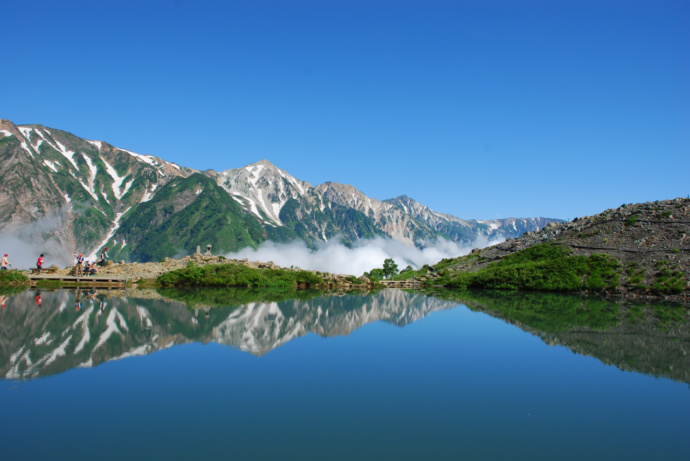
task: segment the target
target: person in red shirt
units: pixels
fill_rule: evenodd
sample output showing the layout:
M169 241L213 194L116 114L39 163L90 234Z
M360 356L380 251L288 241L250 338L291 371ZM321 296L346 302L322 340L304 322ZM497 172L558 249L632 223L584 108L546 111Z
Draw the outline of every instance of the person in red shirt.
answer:
M37 262L37 272L39 275L42 269L44 254L41 254L38 259Z

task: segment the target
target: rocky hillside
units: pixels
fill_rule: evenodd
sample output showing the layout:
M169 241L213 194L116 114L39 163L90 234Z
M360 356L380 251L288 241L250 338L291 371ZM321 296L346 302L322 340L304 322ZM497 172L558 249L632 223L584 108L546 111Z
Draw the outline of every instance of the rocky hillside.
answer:
M594 216L587 216L564 223L550 223L538 232L529 232L522 236L489 248L473 251L469 256L441 262L435 269L446 271L447 275L463 273L479 273L494 268L508 256L522 254L540 244L566 249L571 257L583 256L589 258L598 255L607 255L606 263L615 273L617 281L609 284L609 292L634 296L642 294L678 295L682 296L689 291L690 266L690 198L677 198L672 200L623 205L616 209L610 209Z

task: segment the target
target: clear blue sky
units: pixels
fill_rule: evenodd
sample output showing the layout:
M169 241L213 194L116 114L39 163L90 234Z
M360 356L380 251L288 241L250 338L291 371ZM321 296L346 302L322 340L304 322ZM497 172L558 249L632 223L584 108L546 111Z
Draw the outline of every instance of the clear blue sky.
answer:
M3 4L2 57L0 68L0 116L19 124L38 123L201 170L237 168L264 158L313 185L328 181L351 184L377 200L405 194L437 211L475 219L539 216L571 219L628 203L690 195L690 2L657 0L425 1L326 0L310 1L22 1Z

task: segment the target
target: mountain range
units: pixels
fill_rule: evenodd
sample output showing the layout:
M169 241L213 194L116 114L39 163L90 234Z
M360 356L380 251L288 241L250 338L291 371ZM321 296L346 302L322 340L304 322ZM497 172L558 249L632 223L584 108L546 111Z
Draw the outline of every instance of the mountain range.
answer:
M106 142L82 139L68 132L39 125L16 125L2 118L0 125L0 230L30 243L39 253L50 247L52 259L71 264L73 253L83 253L94 260L101 249L108 246L111 259L144 262L189 254L210 243L216 255L256 246L265 241L284 242L301 239L310 247L336 239L347 245L361 239L383 237L422 247L442 238L469 246L480 237L486 241L513 238L560 220L545 218L512 218L483 221L467 220L436 212L406 196L382 201L368 197L353 186L329 182L315 186L294 177L266 160L238 168L217 172L212 170L200 171L110 145Z

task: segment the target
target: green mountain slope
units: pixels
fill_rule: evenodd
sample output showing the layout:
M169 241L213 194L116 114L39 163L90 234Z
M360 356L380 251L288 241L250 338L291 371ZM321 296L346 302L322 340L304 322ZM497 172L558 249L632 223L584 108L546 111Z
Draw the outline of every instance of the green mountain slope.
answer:
M153 199L140 205L136 210L127 214L123 219L120 227L110 242L111 257L116 260L122 259L146 262L191 253L199 246L205 249L207 244L211 244L215 253L234 251L247 246L255 247L267 237L258 219L246 211L211 179L198 172L186 178L177 178L159 189Z

